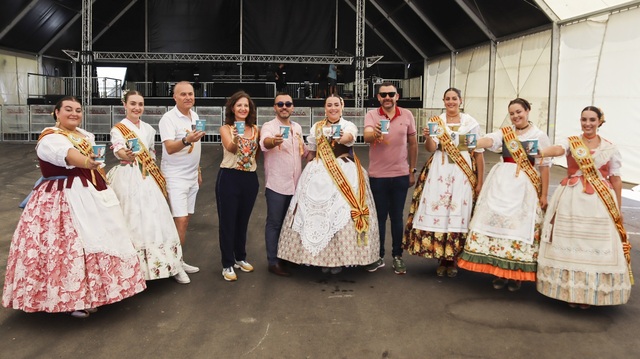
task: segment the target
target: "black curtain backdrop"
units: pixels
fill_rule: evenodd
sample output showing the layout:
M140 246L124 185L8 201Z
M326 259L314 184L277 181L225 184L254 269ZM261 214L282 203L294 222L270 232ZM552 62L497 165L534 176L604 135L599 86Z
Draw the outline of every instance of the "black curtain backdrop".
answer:
M153 0L149 7L149 47L151 52L209 53L220 53L235 54L239 53L240 1L172 0Z
M304 0L244 0L244 14L243 23L244 27L243 52L248 53L271 54L293 54L308 55L331 54L333 50L333 39L335 19L335 2Z

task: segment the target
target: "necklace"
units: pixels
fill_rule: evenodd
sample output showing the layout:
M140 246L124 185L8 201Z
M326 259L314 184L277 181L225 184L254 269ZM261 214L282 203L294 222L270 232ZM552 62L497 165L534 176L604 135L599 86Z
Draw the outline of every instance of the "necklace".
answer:
M530 126L529 122L525 127L520 128L516 127L517 130L521 131L526 129L530 127Z
M451 116L447 114L446 116L447 120L452 120L452 121L460 117L460 113L458 113L456 114L452 116Z
M582 136L587 142L588 143L589 143L598 136L596 135L598 134L594 134L594 135L590 137L586 136L583 132Z

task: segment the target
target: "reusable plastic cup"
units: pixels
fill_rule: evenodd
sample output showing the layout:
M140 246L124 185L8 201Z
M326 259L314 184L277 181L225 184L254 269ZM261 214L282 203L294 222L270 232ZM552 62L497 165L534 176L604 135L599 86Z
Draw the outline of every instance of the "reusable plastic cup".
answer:
M288 139L289 137L290 130L290 126L286 126L282 125L284 126L280 126L280 133L282 134L282 138L284 139Z
M527 155L537 155L538 153L538 141L537 139L534 139L530 140L522 141L522 144Z
M237 130L238 135L244 135L245 129L245 122L243 121L236 121L235 124L235 126Z
M133 139L131 139L127 140L127 147L134 153L138 153L140 150L139 139L137 138Z
M438 125L438 123L434 122L428 122L427 124L429 131L430 138L431 137L437 137Z
M336 139L340 138L340 134L341 126L340 124L332 124L331 126L331 130L332 138Z
M473 149L471 148L476 148L477 141L476 138L476 134L471 133L467 133L469 134L466 134L467 146L468 148Z
M388 134L389 132L390 120L386 119L381 119L380 121L381 129L381 133L384 134Z
M100 144L98 145L94 145L93 148L93 153L97 156L93 159L97 162L105 162L106 152L106 145L104 144Z
M205 131L206 120L202 120L198 119L200 120L196 120L196 131Z

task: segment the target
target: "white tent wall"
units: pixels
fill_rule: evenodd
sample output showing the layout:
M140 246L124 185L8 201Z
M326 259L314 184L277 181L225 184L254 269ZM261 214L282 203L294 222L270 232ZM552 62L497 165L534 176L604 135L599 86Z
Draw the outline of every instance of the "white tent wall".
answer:
M483 132L486 132L488 116L488 101L487 97L489 82L490 60L490 45L483 46L471 49L458 53L456 57L456 63L454 75L454 87L460 89L462 93L464 111L476 119L480 124Z
M38 64L34 57L24 57L0 52L0 105L23 105L27 103L28 91L28 73L38 73Z
M424 107L429 108L444 108L442 99L442 95L447 88L451 87L450 83L451 73L451 58L447 56L428 60L427 65L427 73L425 85L425 94Z
M548 122L548 104L550 75L551 31L549 30L498 43L497 48L495 78L493 128L487 130L494 131L511 123L508 114L508 102L517 97L524 98L532 104L529 120L542 130L547 132Z
M555 140L580 133L580 110L589 105L599 106L605 114L606 123L600 128L600 134L617 145L622 155L623 161L622 178L624 182L640 183L640 140L640 73L638 61L640 57L640 32L634 30L640 20L640 8L634 9L571 24L561 27L560 38L560 58L559 62L557 114ZM566 165L565 158L558 158L556 164Z

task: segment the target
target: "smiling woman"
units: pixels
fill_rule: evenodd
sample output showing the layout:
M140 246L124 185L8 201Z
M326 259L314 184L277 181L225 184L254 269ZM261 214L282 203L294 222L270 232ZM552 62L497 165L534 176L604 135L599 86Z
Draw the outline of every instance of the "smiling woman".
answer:
M239 269L244 272L252 272L254 267L246 261L246 250L247 230L250 216L257 196L259 183L256 171L257 167L256 158L259 148L260 133L256 121L256 108L251 98L247 93L241 91L233 94L226 103L225 124L220 130L223 149L223 156L215 187L219 224L219 240L220 244L223 278L227 281L234 281L238 278L233 268Z
M546 296L586 308L591 305L618 305L627 303L631 293L630 248L622 221L620 209L622 184L620 176L621 156L614 144L598 135L597 130L604 122L604 115L598 107L588 106L583 109L580 119L582 130L581 136L571 136L541 153L545 156L567 155L567 177L562 181L552 197L544 220L538 267L537 290Z
M140 292L146 288L132 240L116 196L112 189L107 186L100 163L95 161L92 147L95 143L93 134L79 128L82 120L82 108L78 100L72 97L65 97L55 106L54 115L56 126L45 128L40 136L36 149L43 180L34 190L25 208L13 236L7 265L2 302L3 306L30 312L69 312L75 317L84 318L95 312L97 307L116 302Z

